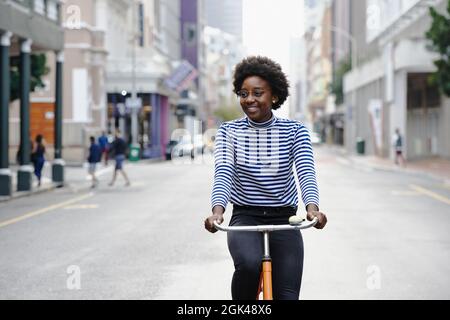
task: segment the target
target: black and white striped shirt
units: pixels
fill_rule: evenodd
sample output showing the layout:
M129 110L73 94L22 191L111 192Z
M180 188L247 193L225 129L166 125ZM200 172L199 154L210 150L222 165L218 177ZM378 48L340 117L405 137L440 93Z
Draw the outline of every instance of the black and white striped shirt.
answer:
M220 205L225 208L228 202L239 205L277 207L298 205L298 194L294 177L294 165L299 182L302 198L304 205L313 204L319 205L319 199L312 148L308 129L298 122L273 116L270 120L264 123L258 123L251 121L248 117L233 121L223 123L217 132L215 144L215 173L212 194L212 207Z

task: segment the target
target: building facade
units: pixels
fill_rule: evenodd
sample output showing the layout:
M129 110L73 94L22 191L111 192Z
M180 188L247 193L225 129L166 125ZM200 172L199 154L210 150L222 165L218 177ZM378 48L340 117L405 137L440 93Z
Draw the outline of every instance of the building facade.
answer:
M311 124L311 129L317 132L322 136L322 140L326 140L326 126L325 124L326 114L333 111L328 109L328 101L329 91L328 87L332 79L331 56L331 39L330 35L331 21L331 10L329 4L322 4L313 10L315 13L314 18L320 17L320 21L316 21L316 25L312 24L306 31L305 36L306 58L307 71L306 72L306 90L308 114L307 115L307 122ZM316 12L320 8L323 12Z
M352 31L357 43L357 66L345 76L344 85L346 112L346 146L349 151L355 152L356 140L365 141L365 153L394 158L391 138L397 127L405 138L405 154L408 159L417 159L434 156L450 157L449 132L450 115L449 99L439 94L438 88L428 84L427 79L435 69L433 62L438 56L427 50L425 35L431 24L431 19L428 13L428 6L432 5L443 12L447 1L425 1L419 0L391 1L366 0L368 1L352 1ZM366 13L364 20L360 17Z
M178 27L180 23L180 0L146 0L133 2L124 21L118 20L119 25L115 26L113 21L108 21L106 43L112 46L118 40L123 50L108 55L106 75L106 85L108 109L108 131L112 132L118 128L123 134L125 139L131 144L135 141L139 145L141 158L158 158L164 155L166 145L170 138L170 132L173 127L173 115L178 96L164 85L164 80L169 76L173 69L172 62L180 56L180 49L179 42L180 36ZM123 28L128 31L128 35L118 35L117 30ZM138 99L138 104L134 110L132 102ZM112 15L104 14L109 20ZM116 14L123 16L123 11ZM134 140L133 131L136 136ZM111 10L109 5L107 10Z
M342 74L346 68L351 67L352 55L352 49L354 45L354 40L350 30L351 24L351 17L350 6L351 0L334 0L331 4L331 25L329 32L331 39L331 44L330 57L332 72L332 81L335 89L342 90ZM338 145L344 145L345 111L345 107L341 93L338 93L330 97L326 114L323 122L326 129L326 140L330 143Z
M205 3L205 16L206 24L211 27L218 29L237 38L240 41L242 41L243 23L243 5L242 0L206 0Z
M307 106L307 75L306 44L305 37L300 37L296 38L292 38L290 42L290 69L291 73L289 76L291 83L291 87L290 89L291 93L288 99L290 99L290 118L300 121L309 127L311 127L307 117L308 113Z
M66 60L66 66L63 79L64 83L65 101L63 115L64 120L63 143L66 150L65 157L66 162L78 163L83 162L86 157L86 150L89 143L89 135L97 136L106 126L106 105L105 80L106 60L109 52L105 46L105 28L101 24L101 18L98 14L103 3L101 1L89 2L78 0L65 1L62 7L63 24L65 32L65 39L64 52Z
M179 122L184 129L186 129L191 137L200 134L206 126L207 116L204 100L205 83L203 80L206 73L205 68L205 49L203 43L203 30L205 26L204 15L204 2L201 0L185 0L180 3L181 7L180 18L181 48L181 59L187 64L191 66L192 70L189 74L188 80L183 87L181 92L181 96L177 106L177 114Z
M208 26L204 30L204 46L206 49L206 68L208 71L205 80L206 84L205 97L205 106L209 115L208 128L217 126L217 119L213 116L215 111L221 108L228 108L238 106L236 96L233 92L233 74L234 68L242 59L244 55L244 51L243 46L239 38L231 34L225 32L219 29L213 28Z

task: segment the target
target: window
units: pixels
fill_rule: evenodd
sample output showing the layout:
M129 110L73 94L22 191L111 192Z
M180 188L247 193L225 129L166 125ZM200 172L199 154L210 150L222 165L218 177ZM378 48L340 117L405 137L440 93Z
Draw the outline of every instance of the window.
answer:
M161 23L160 18L161 14L160 5L160 0L154 0L154 26L156 30L157 34L161 29Z
M441 96L438 87L430 84L429 79L430 73L413 73L408 75L408 80L407 109L418 109L433 108L440 107L441 103Z
M47 1L47 17L52 20L57 21L58 19L58 5L56 0L52 1Z
M139 3L138 8L138 29L139 35L138 33L139 45L140 47L144 47L144 7L143 3Z
M45 1L43 0L34 0L34 8L35 12L39 13L40 14L45 15Z
M196 45L197 38L196 29L196 25L192 23L185 23L184 26L184 37L183 37L185 42L188 46L192 46Z

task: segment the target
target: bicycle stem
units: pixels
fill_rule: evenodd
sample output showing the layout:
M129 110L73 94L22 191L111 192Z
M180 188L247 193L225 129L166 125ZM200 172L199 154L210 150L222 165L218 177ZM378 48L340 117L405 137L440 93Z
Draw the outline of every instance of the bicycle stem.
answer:
M270 256L269 239L269 231L265 231L263 232L264 244L264 258L269 258L270 260Z

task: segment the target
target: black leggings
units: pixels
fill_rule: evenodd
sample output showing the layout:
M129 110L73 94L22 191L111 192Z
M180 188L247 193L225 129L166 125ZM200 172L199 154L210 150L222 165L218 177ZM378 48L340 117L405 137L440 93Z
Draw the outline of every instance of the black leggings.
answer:
M274 300L298 300L301 284L303 265L303 241L300 231L275 231L269 233L270 253L272 260L272 276L273 296ZM228 247L234 262L235 270L232 281L232 300L255 300L260 279L261 261L263 254L263 235L259 232L228 232ZM233 215L230 222L230 226L236 226L270 224L288 224L288 218L296 213L296 208L284 208L240 207L234 206Z

